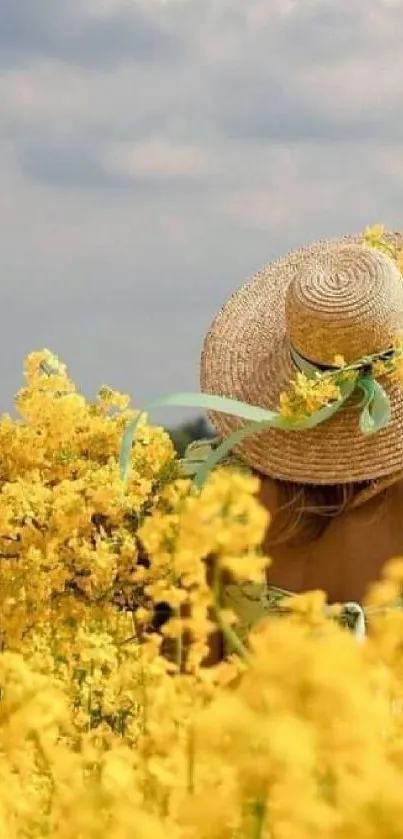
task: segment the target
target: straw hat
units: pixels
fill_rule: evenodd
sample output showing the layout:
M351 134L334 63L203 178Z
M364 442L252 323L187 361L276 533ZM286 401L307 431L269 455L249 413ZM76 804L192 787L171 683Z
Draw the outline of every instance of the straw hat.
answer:
M291 356L291 346L307 360L318 365L331 366L339 354L349 363L370 354L388 350L396 338L403 336L403 279L394 261L382 252L364 245L362 234L318 243L296 251L268 264L237 291L220 311L206 337L201 360L201 388L204 393L228 397L268 409L277 409L281 392L287 391L298 369ZM357 408L357 398L353 396L342 409L329 420L309 430L294 431L269 428L245 439L234 448L248 465L271 477L300 483L327 484L367 481L392 475L403 470L403 384L393 384L385 379L381 383L391 402L391 417L387 426L374 434L366 435L360 432ZM238 418L214 411L208 415L222 440L246 423ZM398 248L403 248L403 233L384 233L384 240Z

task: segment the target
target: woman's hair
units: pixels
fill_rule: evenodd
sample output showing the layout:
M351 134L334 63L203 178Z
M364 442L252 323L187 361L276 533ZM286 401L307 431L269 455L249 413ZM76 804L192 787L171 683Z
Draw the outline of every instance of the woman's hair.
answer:
M368 481L345 484L327 485L319 485L299 484L277 480L273 482L277 490L278 501L273 512L266 543L268 547L286 542L291 543L297 542L300 546L315 541L321 537L333 521L344 513L377 495L379 499L386 500L388 490L392 480L388 483L379 485L373 481ZM381 510L381 505L376 509Z

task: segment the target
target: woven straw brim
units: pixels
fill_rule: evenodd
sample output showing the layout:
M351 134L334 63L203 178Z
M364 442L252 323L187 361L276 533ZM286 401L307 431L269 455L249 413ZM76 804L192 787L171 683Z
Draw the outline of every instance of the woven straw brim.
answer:
M201 388L205 393L229 397L272 410L277 408L281 392L289 390L289 384L296 371L290 355L285 318L285 300L288 287L294 276L293 267L303 253L315 254L338 244L363 243L361 234L314 244L308 248L293 252L267 265L236 292L218 314L205 340L201 361ZM246 439L234 449L250 467L273 478L306 484L329 484L357 482L377 479L403 470L403 386L390 384L386 378L381 381L391 400L391 420L387 426L373 435L363 435L359 428L359 412L352 402L327 422L310 430L296 432L268 429ZM209 418L222 440L246 423L238 418L210 411ZM384 238L403 249L403 233L388 233Z

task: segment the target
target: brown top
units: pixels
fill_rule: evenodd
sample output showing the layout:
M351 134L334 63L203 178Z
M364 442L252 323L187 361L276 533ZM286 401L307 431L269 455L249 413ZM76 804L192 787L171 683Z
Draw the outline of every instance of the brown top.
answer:
M298 539L294 545L287 542L272 546L270 525L263 547L271 561L267 577L268 584L296 593L317 589L325 591L330 602L362 602L370 584L379 579L383 567L390 560L403 555L403 475L383 479L360 493L348 510L330 522L323 535L305 545ZM193 476L217 444L217 439L198 441L190 445L182 462L186 474ZM278 485L269 478L261 476L260 501L273 517L279 504ZM229 465L249 472L249 468L237 456L229 455L219 465Z
M265 616L281 612L286 604L284 595L322 589L327 595L328 603L339 603L344 607L337 620L348 627L360 638L365 637L365 610L360 606L371 584L379 579L383 568L388 561L403 555L403 476L396 475L371 484L357 495L348 510L330 522L321 536L304 544L300 539L273 544L273 529L270 525L262 548L270 560L265 581L261 583L225 584L223 591L223 605L233 610L238 617L237 634L242 638L246 638L251 628ZM217 444L217 440L202 440L190 445L182 462L184 473L192 477ZM274 519L280 503L278 484L270 479L261 476L260 501ZM236 456L229 454L221 465L232 466L250 472L249 468ZM213 649L210 663L217 659L217 651Z
M394 484L362 505L347 511L330 522L322 536L306 545L291 546L286 543L266 547L266 552L271 559L271 564L268 570L268 583L295 592L320 589L326 592L330 602L362 601L371 583L379 579L384 565L390 560L403 555L403 479ZM261 502L272 513L276 510L277 490L274 483L267 479L261 485Z

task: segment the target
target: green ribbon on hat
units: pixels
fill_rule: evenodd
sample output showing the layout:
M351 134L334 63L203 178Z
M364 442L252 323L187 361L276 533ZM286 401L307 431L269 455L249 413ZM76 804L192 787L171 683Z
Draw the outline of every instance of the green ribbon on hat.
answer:
M310 415L294 419L287 418L279 412L252 405L230 398L198 393L177 393L151 403L146 412L140 413L138 417L127 425L123 436L119 456L120 475L123 483L127 483L130 465L130 455L137 428L142 416L155 408L170 407L187 407L228 414L247 421L247 424L233 433L211 452L194 474L193 483L199 490L204 484L211 470L226 457L231 450L247 437L271 428L292 432L297 432L311 429L325 422L337 414L346 402L356 390L362 390L363 398L357 407L360 411L359 426L362 433L366 435L375 433L388 424L391 412L390 401L382 386L376 380L371 370L370 362L379 356L361 359L347 368L357 373L354 379L337 382L340 396ZM292 348L292 356L299 369L309 378L332 373L333 368L323 369L305 359ZM335 373L342 372L342 368L334 368Z
M364 434L375 433L390 422L391 411L390 400L383 388L376 379L366 363L367 359L363 359L350 367L357 369L358 376L352 383L352 388L349 395L356 389L363 391L363 399L359 406L361 410L359 421L360 431ZM298 368L310 378L314 378L318 372L323 372L321 368L303 358L295 349L291 347L291 354ZM340 407L346 399L341 399L331 404ZM367 361L372 361L374 357L369 357ZM342 391L343 385L338 385ZM335 372L339 368L334 368Z

